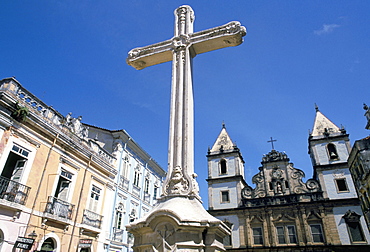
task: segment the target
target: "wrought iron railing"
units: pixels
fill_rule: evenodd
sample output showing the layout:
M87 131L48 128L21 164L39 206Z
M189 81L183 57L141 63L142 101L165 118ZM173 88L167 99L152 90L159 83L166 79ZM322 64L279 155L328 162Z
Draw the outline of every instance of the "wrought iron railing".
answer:
M49 196L45 211L45 212L61 218L63 218L71 220L74 205L67 202L59 199L52 196Z
M113 240L117 242L123 242L124 236L124 231L123 229L119 229L115 227L113 227Z
M86 209L84 211L82 223L96 228L101 228L101 224L102 222L103 216L100 215L96 213Z
M23 205L25 205L27 199L31 188L29 187L4 177L0 176L0 199L4 199L5 200Z

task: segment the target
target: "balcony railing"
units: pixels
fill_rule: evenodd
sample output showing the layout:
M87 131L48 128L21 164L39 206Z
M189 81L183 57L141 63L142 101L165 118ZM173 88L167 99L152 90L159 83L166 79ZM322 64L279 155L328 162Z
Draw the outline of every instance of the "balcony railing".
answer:
M124 236L124 231L123 229L119 229L115 227L113 227L113 240L117 242L123 242Z
M83 219L82 223L90 226L96 228L101 228L101 224L102 222L103 216L100 215L89 210L85 209L84 212Z
M135 185L133 185L132 189L132 193L137 196L141 195L140 194L140 187L139 187Z
M0 176L0 199L4 199L5 200L23 205L25 205L27 199L31 188L29 187L14 181L10 180L7 178Z
M119 184L123 189L128 190L129 184L129 180L123 177L121 177L120 180L120 184Z
M150 197L151 199L150 194L146 193L144 193L144 194L144 201L148 202L149 204L150 201Z
M63 218L71 220L73 208L74 208L74 205L67 202L59 199L52 196L49 196L45 211L45 212L53 215L57 217Z

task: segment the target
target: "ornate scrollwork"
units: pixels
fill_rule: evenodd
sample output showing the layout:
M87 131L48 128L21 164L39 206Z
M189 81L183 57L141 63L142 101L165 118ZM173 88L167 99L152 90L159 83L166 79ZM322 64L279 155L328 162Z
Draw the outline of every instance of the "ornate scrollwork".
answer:
M248 199L252 197L252 195L253 189L249 186L247 186L243 188L241 193L243 198Z
M319 191L320 190L320 186L318 182L317 181L313 179L309 179L308 181L307 179L306 185L307 189L313 192Z

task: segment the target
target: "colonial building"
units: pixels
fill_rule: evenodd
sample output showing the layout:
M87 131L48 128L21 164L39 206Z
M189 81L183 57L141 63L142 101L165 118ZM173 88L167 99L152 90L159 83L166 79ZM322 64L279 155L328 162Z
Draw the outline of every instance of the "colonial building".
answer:
M213 146L208 152L208 180L209 212L231 227L233 233L224 241L229 250L242 251L269 251L278 249L280 251L329 251L369 249L370 237L348 167L347 160L350 148L348 135L344 129L340 129L317 109L314 127L309 137L309 152L313 165L313 178L303 181L305 175L303 171L295 167L290 161L287 154L273 149L262 158L261 166L257 174L253 176L252 181L255 185L254 189L246 183L244 177L244 161L240 151L231 139L224 126L221 131Z
M63 116L53 108L45 104L26 89L14 77L0 80L0 230L0 251L22 251L26 249L41 251L111 251L110 247L115 246L113 251L126 251L129 247L127 234L123 227L129 221L138 217L150 208L154 202L154 194L155 186L160 187L164 172L156 162L124 131L113 131L105 130L81 123L82 117L73 118L71 114ZM126 183L121 175L125 168L125 178L131 182Z
M108 216L112 216L107 224L106 230L109 230L109 235L107 241L106 251L114 252L119 251L129 251L133 244L133 235L127 232L125 226L137 219L141 217L150 210L157 200L160 195L162 181L166 174L162 168L157 164L155 160L140 147L127 132L123 130L111 131L92 126L89 126L89 134L91 137L95 136L97 143L115 157L117 161L117 175L115 181L115 194L108 209L109 213Z
M370 137L365 137L365 138L355 141L348 160L349 165L353 180L355 181L355 187L357 191L361 204L362 209L366 220L368 229L370 230L370 175ZM370 110L368 106L364 103L365 116L367 119L366 129L370 129Z

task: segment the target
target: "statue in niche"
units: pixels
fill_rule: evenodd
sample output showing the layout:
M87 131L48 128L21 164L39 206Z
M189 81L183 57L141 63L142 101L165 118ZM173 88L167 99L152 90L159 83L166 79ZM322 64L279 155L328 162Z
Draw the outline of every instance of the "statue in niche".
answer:
M277 185L276 192L279 194L283 193L282 192L282 187L280 182L277 182L276 187Z

